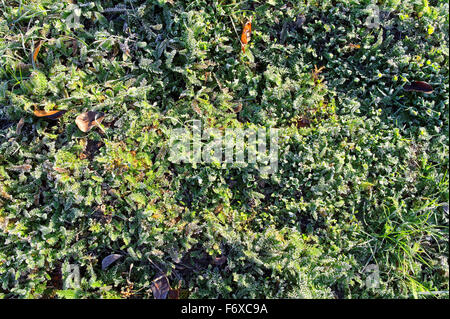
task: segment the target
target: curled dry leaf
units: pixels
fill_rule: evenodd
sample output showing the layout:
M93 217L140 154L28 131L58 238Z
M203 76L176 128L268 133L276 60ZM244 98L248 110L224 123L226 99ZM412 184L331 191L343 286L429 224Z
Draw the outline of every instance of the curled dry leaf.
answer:
M81 114L76 118L75 122L80 130L85 133L93 129L91 128L100 124L104 118L104 114L99 112L89 111Z
M34 115L37 117L54 120L59 118L67 112L67 110L56 110L48 111L35 109L34 111Z
M403 87L405 91L422 92L428 94L432 93L433 91L433 90L432 86L425 82L421 81L415 81L410 84Z
M153 281L151 285L151 289L154 297L156 299L166 299L170 290L170 285L167 276L163 274L159 274Z
M112 254L110 255L109 255L102 260L102 270L106 269L109 266L117 260L121 258L123 256L119 254Z

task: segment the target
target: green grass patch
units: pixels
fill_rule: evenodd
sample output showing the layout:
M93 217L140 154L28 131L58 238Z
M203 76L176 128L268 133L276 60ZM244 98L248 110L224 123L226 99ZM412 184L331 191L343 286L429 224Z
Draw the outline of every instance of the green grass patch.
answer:
M377 1L379 12L363 0L316 1L160 0L90 1L0 0L0 296L4 298L153 298L152 283L161 271L166 274L172 289L178 289L181 298L448 298L449 108L449 6L447 1ZM263 175L254 165L174 164L169 160L170 132L176 128L190 128L194 119L206 127L219 129L272 127L280 129L279 169L275 174ZM105 113L101 126L83 134L75 123L76 116L86 110ZM414 81L425 81L434 87L431 94L404 91L403 86ZM244 53L240 48L242 25L252 16L252 35ZM56 121L35 117L34 109L68 111ZM113 253L123 257L103 268L102 260ZM74 266L81 276L78 285L73 284Z

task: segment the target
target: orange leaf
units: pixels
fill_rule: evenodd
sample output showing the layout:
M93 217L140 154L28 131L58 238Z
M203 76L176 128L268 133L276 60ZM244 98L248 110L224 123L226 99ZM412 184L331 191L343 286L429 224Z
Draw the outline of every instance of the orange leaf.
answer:
M40 50L42 43L42 41L40 41L38 45L34 51L33 56L33 62L36 63L37 56Z
M244 26L241 36L241 42L242 50L245 54L245 45L250 41L252 28L252 20L250 19Z
M53 119L51 120L57 119L67 112L67 110L58 110L48 111L35 109L34 111L34 115L37 117L39 117L47 119Z

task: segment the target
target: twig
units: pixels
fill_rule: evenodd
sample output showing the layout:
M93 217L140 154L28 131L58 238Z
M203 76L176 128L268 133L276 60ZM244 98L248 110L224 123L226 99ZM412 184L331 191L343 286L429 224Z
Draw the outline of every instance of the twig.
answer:
M241 48L243 44L236 29L234 22L231 16L229 16L233 26L234 32L235 30L236 35L239 40L240 44L241 42Z
M154 267L158 269L160 273L164 274L165 272L153 262L150 258L151 257L147 257L147 258Z

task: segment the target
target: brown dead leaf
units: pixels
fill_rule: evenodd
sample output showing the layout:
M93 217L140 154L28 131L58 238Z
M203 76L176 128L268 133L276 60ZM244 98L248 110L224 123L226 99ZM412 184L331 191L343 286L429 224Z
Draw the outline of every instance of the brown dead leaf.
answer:
M177 216L176 218L172 219L171 220L166 223L171 227L175 225L181 220L181 216Z
M168 299L180 299L180 293L181 285L181 281L180 281L175 288L170 288L168 295Z
M169 293L167 296L168 299L180 299L181 283L181 281L179 281L175 288L170 288Z
M99 112L89 111L81 114L76 118L75 122L80 130L85 133L91 130L94 126L98 126L102 121L104 118L104 114Z
M170 289L168 295L168 299L179 299L180 293L180 289Z
M433 90L432 86L425 82L421 81L414 81L409 85L405 85L404 88L405 91L422 92L426 94L430 94L434 91Z
M234 112L236 113L239 113L242 109L242 103L240 103L234 108Z

